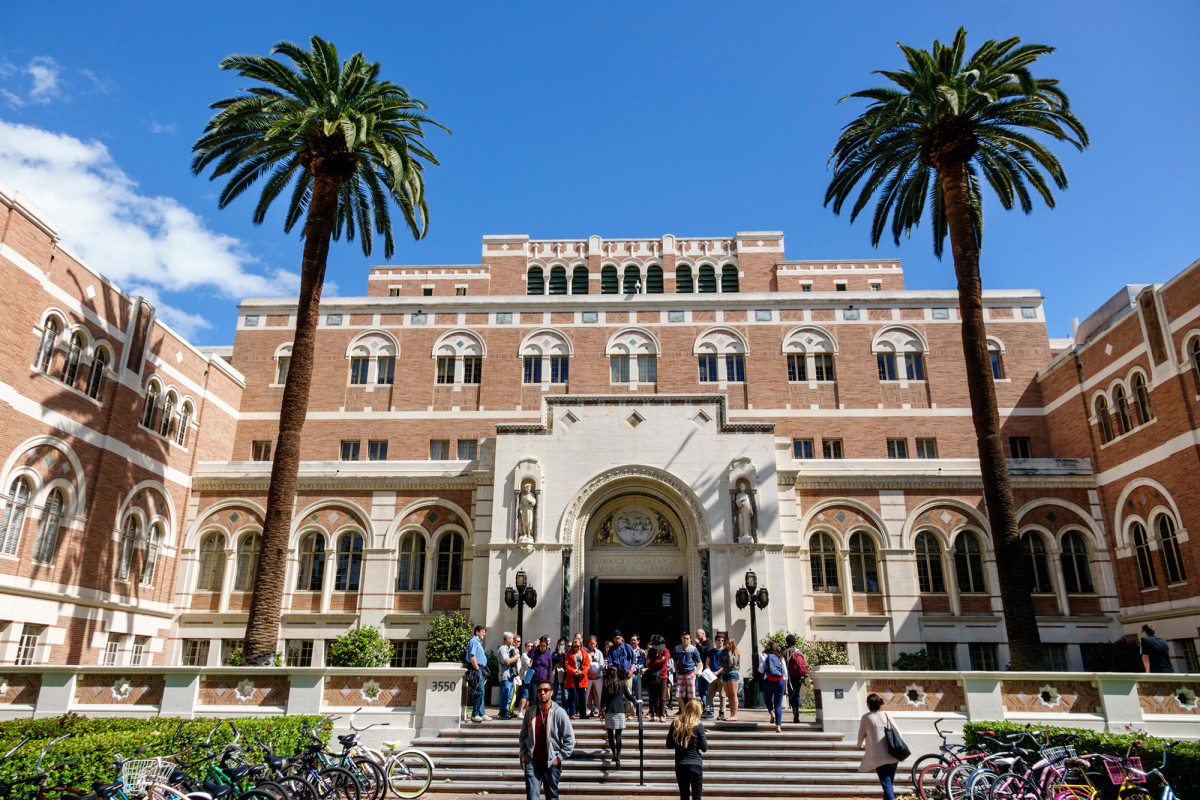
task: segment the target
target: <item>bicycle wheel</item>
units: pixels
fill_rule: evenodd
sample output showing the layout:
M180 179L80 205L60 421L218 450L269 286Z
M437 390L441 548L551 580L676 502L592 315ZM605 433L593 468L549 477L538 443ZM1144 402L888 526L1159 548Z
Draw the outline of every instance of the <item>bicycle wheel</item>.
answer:
M253 788L254 790L265 793L279 800L290 800L289 792L282 784L270 779L264 779L256 783Z
M941 762L933 762L928 764L922 769L914 783L918 794L923 800L947 800L946 785L946 778L949 772L949 767Z
M411 751L401 753L391 759L387 772L387 782L392 791L400 798L407 800L418 797L426 791L431 783L433 775L433 765L427 757L420 753Z
M274 800L275 796L274 794L254 788L236 795L239 800Z
M987 800L1042 800L1042 795L1036 782L1024 775L1011 773L1001 776L992 784Z
M319 793L315 785L301 774L281 777L277 781L287 792L291 800L319 800Z
M932 763L946 763L946 759L944 755L940 753L928 753L921 756L914 761L910 771L911 779L914 785L916 785L920 772Z
M945 785L946 797L950 800L968 800L967 788L970 777L976 770L976 766L971 764L958 764L951 768L946 778Z
M386 779L383 768L367 756L356 756L349 761L352 766L351 771L359 782L363 800L381 800L385 793Z
M320 783L318 787L322 800L361 800L361 788L356 778L348 770L338 767L328 767L319 771Z
M1153 800L1153 796L1147 789L1140 787L1133 787L1121 792L1119 796L1120 800Z

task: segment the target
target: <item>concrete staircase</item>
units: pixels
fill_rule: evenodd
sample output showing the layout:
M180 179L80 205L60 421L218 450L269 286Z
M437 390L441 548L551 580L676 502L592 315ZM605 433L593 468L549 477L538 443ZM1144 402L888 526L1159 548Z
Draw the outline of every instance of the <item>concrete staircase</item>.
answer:
M862 753L811 722L785 725L782 734L764 722L742 721L735 723L705 721L709 748L704 761L704 792L705 798L763 796L818 798L879 798L882 794L875 774L856 771ZM672 753L666 746L667 723L644 723L644 785L639 785L637 722L631 719L623 737L622 770L616 771L610 759L601 719L573 721L577 741L574 754L565 766L559 791L566 797L678 797ZM435 777L428 793L464 796L485 793L493 797L524 797L524 782L518 759L519 721L489 721L478 724L465 724L434 737L417 739L412 744L428 752L435 763ZM897 775L897 795L912 790L906 770Z

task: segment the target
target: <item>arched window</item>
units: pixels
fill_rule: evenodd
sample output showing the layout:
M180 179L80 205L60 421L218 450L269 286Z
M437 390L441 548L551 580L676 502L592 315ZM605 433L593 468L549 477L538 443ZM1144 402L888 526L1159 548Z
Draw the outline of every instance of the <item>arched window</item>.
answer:
M1110 414L1107 401L1103 395L1096 398L1094 407L1100 436L1102 443L1107 443L1114 438Z
M982 553L979 542L974 534L967 532L961 532L955 540L955 569L959 593L983 593L987 591L984 576Z
M1143 375L1139 372L1134 374L1132 381L1132 389L1139 419L1139 424L1145 424L1153 419L1153 415L1145 379Z
M875 593L880 591L875 543L872 537L862 532L856 532L851 536L849 544L850 568L853 591Z
M16 555L20 537L28 510L32 491L30 482L25 477L16 477L10 486L4 509L3 516L0 520L0 541L2 541L3 552L8 555Z
M151 526L150 530L145 543L145 550L141 573L140 582L142 586L152 586L154 581L156 566L162 538L162 533L160 525L156 524Z
M589 294L589 273L587 267L581 265L575 267L572 272L571 289L572 294Z
M630 264L625 267L623 272L622 291L626 294L638 293L641 279L640 268L636 265Z
M1156 523L1158 533L1160 550L1163 559L1165 571L1169 584L1185 581L1186 577L1179 546L1177 533L1174 521L1168 514L1163 513L1158 516Z
M169 391L166 396L162 414L159 426L159 433L164 437L169 436L174 409L177 402L177 397L173 391Z
M529 268L527 275L527 295L542 295L545 291L543 269L539 266L534 266Z
M924 364L925 343L922 338L910 329L894 326L882 330L874 337L873 350L876 354L878 377L880 381L925 381Z
M53 357L54 348L58 337L61 331L60 323L56 317L51 316L46 319L39 344L34 363L39 370L45 372L49 370Z
M832 537L826 533L816 533L810 539L809 547L810 551L810 564L812 576L812 587L814 592L826 592L835 593L840 591L840 585L836 546Z
M989 340L988 345L988 352L991 366L993 380L1000 380L1005 377L1002 352L998 343Z
M188 431L190 425L193 412L192 406L190 402L184 402L180 417L175 439L176 444L180 446L186 446Z
M676 293L694 293L693 273L690 265L684 264L676 267Z
M1022 535L1020 543L1023 553L1028 561L1033 583L1033 591L1039 593L1053 592L1049 571L1046 546L1042 537L1031 531Z
M64 507L64 499L62 491L54 488L49 494L44 507L38 538L35 549L34 560L52 564L61 527L61 523Z
M717 293L717 284L715 272L713 265L709 264L703 264L699 266L698 275L699 293Z
M108 361L108 354L106 350L102 348L96 348L93 358L90 370L87 391L88 396L94 399L98 399L103 383Z
M1191 339L1190 352L1192 363L1192 369L1197 382L1200 383L1200 335Z
M737 293L739 290L739 279L737 266L733 264L724 264L721 269L721 293Z
M204 592L220 592L222 588L225 563L225 544L223 535L216 532L211 532L202 539L200 548L197 587L197 591Z
M1090 561L1086 543L1083 535L1076 531L1068 531L1063 535L1061 560L1063 571L1065 588L1068 593L1090 593L1094 591L1090 568Z
M403 537L400 546L396 591L423 591L426 553L425 539L420 533L410 532Z
M334 589L341 591L358 591L362 562L363 536L355 531L343 535L340 539L338 545Z
M437 554L437 562L435 586L435 591L461 591L462 587L463 559L463 538L460 534L451 532L443 536L439 542Z
M1114 404L1116 408L1117 427L1120 435L1127 433L1133 428L1130 416L1127 397L1124 388L1118 384L1113 390Z
M646 290L647 293L663 293L664 287L663 271L661 266L656 264L652 264L647 267Z
M234 591L252 591L255 583L261 545L261 535L257 533L248 533L243 536L238 545Z
M1144 589L1157 587L1156 572L1151 558L1150 545L1145 529L1140 522L1134 522L1131 526L1130 533L1138 566L1140 586Z
M66 361L65 360L62 378L63 382L69 386L74 386L78 373L79 364L85 344L84 336L81 333L77 332L71 336L71 342Z
M916 538L916 553L919 590L923 593L945 593L946 589L944 577L942 551L940 543L935 535L927 531L918 534Z
M321 591L323 583L324 568L326 555L325 550L325 540L323 534L312 532L305 535L301 541L298 569L297 591Z
M136 516L130 515L121 533L119 544L116 577L119 581L128 579L136 544L141 534L141 524Z
M147 388L145 397L141 423L145 428L152 428L153 423L156 415L159 390L158 385L152 382Z
M285 385L290 370L291 350L290 345L276 356L277 363L275 379L275 385Z
M617 294L619 287L617 270L615 266L611 265L602 267L601 278L601 294Z
M554 295L563 295L567 294L567 286L566 269L562 266L551 267L549 283L549 294Z

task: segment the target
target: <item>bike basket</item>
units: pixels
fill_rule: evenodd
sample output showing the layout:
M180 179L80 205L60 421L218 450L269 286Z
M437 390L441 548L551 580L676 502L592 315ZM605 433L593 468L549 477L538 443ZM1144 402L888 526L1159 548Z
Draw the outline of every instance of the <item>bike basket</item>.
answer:
M1128 765L1133 771L1127 771L1123 762L1105 759L1105 766L1111 781L1114 785L1118 785L1125 781L1127 776L1130 783L1141 783L1145 782L1145 776L1141 774L1142 766L1140 757L1131 757L1127 759Z
M1057 762L1065 759L1077 757L1076 748L1072 745L1064 745L1044 748L1040 752L1040 757L1052 763Z
M159 758L127 760L123 765L121 778L122 782L133 792L145 792L153 783L164 783L168 781L170 775L175 768L171 763Z

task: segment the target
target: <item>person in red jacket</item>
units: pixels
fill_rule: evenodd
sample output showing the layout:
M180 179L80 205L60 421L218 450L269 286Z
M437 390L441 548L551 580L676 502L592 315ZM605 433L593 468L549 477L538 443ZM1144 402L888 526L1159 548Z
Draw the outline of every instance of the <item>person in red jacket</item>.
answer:
M583 646L583 638L581 633L576 633L569 649L564 658L565 675L564 692L566 702L566 709L571 718L580 719L585 712L586 693L588 686L588 673L590 665L590 658L587 651Z
M667 650L662 636L657 634L652 637L651 645L646 652L646 679L650 708L650 721L664 721L666 714L666 701L670 691L668 672L670 661L670 654Z

